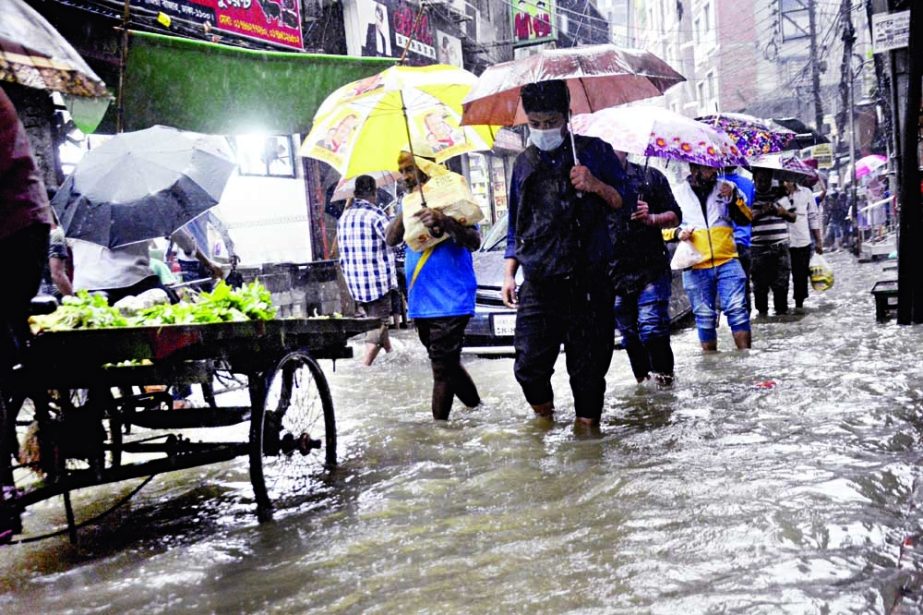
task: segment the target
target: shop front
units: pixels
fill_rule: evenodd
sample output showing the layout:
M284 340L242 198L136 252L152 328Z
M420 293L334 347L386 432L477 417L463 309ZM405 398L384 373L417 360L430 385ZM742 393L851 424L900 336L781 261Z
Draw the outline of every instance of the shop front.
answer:
M494 224L506 215L508 204L509 183L515 158L524 149L522 135L514 129L502 128L497 133L493 149L489 152L471 153L462 157L462 168L474 195L484 214L484 219L481 224L482 232L486 233Z

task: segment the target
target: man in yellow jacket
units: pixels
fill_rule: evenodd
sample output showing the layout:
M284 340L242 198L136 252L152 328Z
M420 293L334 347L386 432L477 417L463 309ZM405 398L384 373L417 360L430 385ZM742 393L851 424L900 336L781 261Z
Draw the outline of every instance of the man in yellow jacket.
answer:
M745 349L751 346L750 320L747 306L746 275L739 261L734 238L733 224L750 225L752 215L746 201L732 184L718 180L718 169L690 163L690 176L673 192L682 212L683 224L672 232L674 239L689 240L704 257L702 261L683 272L683 285L692 306L701 345L704 351L717 351L718 306L725 314L737 348Z

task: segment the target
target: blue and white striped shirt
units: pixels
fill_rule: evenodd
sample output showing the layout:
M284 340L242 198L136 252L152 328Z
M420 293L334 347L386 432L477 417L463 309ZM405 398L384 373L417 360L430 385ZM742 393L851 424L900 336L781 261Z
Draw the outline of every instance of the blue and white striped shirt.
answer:
M339 261L349 290L354 300L360 303L369 303L383 297L393 288L397 288L396 270L394 253L387 245L385 240L388 221L386 214L376 206L364 200L357 199L343 213L337 224L337 237L339 253Z

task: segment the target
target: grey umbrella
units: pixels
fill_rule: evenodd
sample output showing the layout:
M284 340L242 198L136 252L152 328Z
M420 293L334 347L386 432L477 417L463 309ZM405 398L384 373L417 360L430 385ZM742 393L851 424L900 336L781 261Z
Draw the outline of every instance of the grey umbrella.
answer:
M88 241L112 248L168 235L218 203L225 186L236 165L225 138L182 132L171 127L156 126L145 130L119 134L86 155L52 200L67 237Z

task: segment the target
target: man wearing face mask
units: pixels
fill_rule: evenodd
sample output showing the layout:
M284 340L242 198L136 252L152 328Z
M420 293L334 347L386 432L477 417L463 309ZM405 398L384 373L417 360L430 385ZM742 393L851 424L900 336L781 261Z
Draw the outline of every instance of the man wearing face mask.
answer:
M529 123L529 146L515 160L509 195L509 220L505 275L502 293L504 304L518 309L514 344L516 351L514 373L536 415L550 419L555 411L551 378L562 342L565 349L578 426L597 426L602 412L605 381L613 350L613 291L606 272L612 248L607 229L608 213L634 201L623 170L611 147L598 138L575 136L577 164L567 124L569 96L565 81L547 81L523 86L520 98ZM525 281L517 293L515 275L522 266Z
M733 234L733 224L746 226L750 224L751 212L744 198L732 184L718 180L716 168L690 164L690 176L673 192L682 211L683 224L673 232L673 238L692 241L695 248L705 256L704 260L683 272L683 285L691 304L701 345L704 351L717 351L718 303L725 314L738 350L751 347L750 322L746 299L746 276L739 261Z

